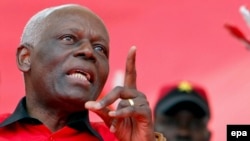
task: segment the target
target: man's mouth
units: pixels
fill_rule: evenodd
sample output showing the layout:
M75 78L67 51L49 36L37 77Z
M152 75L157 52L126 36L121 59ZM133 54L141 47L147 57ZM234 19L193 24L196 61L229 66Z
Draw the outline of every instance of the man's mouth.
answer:
M91 83L92 83L92 79L91 74L85 71L81 70L72 70L68 73L67 74L68 76L75 79L79 79L83 81L87 81L86 80L90 82Z

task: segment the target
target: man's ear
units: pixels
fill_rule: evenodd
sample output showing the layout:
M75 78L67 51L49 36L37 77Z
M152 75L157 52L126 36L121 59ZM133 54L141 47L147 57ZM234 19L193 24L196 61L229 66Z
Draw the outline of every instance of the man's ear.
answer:
M26 72L30 70L31 64L31 59L30 61L31 54L31 50L29 49L32 49L23 45L22 45L18 47L17 50L16 55L16 59L19 70L23 71L21 72Z

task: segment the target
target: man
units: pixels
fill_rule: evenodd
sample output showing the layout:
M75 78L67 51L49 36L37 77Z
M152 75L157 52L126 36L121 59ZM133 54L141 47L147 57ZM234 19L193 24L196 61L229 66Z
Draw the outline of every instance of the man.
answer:
M155 124L155 130L163 133L168 139L168 141L208 141L210 138L210 132L208 129L208 122L210 117L210 113L208 101L206 91L202 87L192 84L187 81L181 81L180 83L172 85L167 85L162 88L160 92L159 99L156 105L154 110Z
M101 140L110 141L114 140L125 141L136 141L140 140L147 141L155 141L155 136L151 112L145 95L136 89L135 54L136 48L132 47L129 52L126 64L126 71L124 83L124 87L116 87L99 101L95 101L101 92L106 81L109 71L109 36L106 28L101 19L90 10L88 8L77 5L69 4L46 9L38 13L31 18L24 29L20 45L17 50L16 57L18 69L24 73L25 91L26 95L20 102L13 114L8 114L0 116L0 140L23 141L21 140L36 141L52 140L65 141L94 141ZM88 109L96 112L106 123L107 127L100 123L90 123L88 116ZM106 108L118 99L122 99L117 109L113 110Z

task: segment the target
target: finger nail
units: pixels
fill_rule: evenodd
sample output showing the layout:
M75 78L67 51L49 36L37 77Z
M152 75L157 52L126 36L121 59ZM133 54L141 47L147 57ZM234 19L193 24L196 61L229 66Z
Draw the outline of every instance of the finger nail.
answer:
M94 105L95 109L97 109L98 110L102 108L101 104L99 102Z
M90 101L86 103L85 104L85 108L89 109L98 110L102 108L100 103L98 102Z
M131 47L131 48L136 49L136 46L134 45L132 46Z
M108 115L112 117L116 116L116 112L115 111L111 111L107 114L110 114Z
M134 45L131 47L131 49L136 50L137 47Z
M91 102L86 102L85 104L85 108L89 109L89 108L93 107L91 105Z
M110 127L110 132L114 133L116 130L116 129L112 124Z

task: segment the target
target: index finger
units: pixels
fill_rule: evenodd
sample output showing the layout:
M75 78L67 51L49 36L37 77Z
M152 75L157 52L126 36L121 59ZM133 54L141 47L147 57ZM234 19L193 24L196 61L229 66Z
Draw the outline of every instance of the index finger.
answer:
M136 76L137 76L136 72L136 68L135 64L136 60L136 46L132 46L129 51L126 62L126 68L125 73L124 86L127 87L136 89Z

